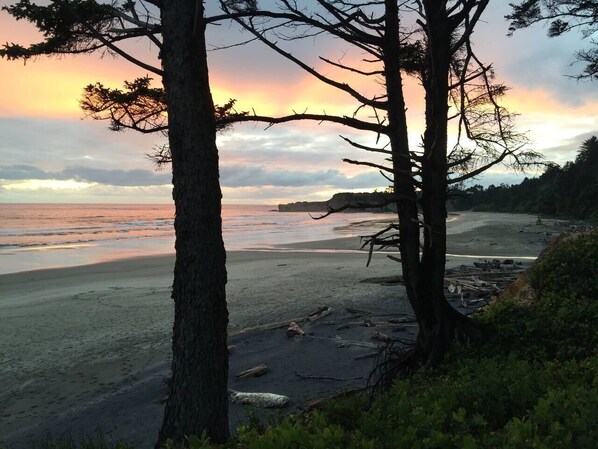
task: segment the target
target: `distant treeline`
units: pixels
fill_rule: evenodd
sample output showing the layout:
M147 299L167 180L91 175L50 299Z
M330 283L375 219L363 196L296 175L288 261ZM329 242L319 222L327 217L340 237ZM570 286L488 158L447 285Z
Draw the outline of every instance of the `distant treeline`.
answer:
M490 185L486 190L479 184L464 190L454 190L450 192L450 201L453 208L459 210L471 209L479 211L516 212L594 220L598 220L598 140L595 136L583 142L574 162L568 162L562 167L556 165L550 165L540 177L531 179L525 178L521 184L511 186L502 184L498 186Z

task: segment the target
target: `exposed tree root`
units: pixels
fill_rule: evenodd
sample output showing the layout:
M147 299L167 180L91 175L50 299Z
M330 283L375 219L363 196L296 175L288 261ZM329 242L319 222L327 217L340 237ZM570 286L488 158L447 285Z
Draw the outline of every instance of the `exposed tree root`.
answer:
M482 337L482 333L475 321L453 309L454 313L450 313L443 322L442 325L438 325L431 329L420 329L416 341L410 345L403 343L392 342L381 348L378 357L378 362L368 378L368 384L371 400L389 389L397 379L410 377L420 367L433 367L441 363L451 344L466 346Z

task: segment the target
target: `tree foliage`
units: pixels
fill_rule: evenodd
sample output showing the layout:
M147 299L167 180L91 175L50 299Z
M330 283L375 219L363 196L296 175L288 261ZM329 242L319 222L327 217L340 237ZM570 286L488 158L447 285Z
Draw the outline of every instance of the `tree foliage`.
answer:
M588 49L579 50L576 54L577 59L586 65L577 77L581 79L598 80L598 42L595 37L598 32L598 3L594 0L525 0L518 3L510 3L513 12L505 17L511 21L509 29L510 34L519 29L526 28L537 23L548 22L547 36L556 37L575 30L581 33L582 38L591 41Z
M553 164L549 165L542 175L537 178L525 179L521 184L509 186L505 185L496 186L492 185L486 189L478 185L460 191L454 190L452 202L457 209L471 209L483 211L512 212L528 213L593 220L598 220L598 207L596 200L598 192L598 140L595 136L583 142L577 154L575 161L566 163L563 167Z

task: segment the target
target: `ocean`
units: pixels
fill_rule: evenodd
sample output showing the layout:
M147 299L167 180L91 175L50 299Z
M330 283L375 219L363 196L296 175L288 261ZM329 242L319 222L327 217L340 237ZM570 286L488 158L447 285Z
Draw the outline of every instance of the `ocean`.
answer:
M139 256L148 256L174 253L174 207L169 205L77 204L0 204L0 274L42 269L83 265ZM393 220L392 214L360 213L344 213L334 214L322 220L313 220L308 213L277 212L276 206L260 205L223 205L223 233L226 249L230 251L281 249L276 245L362 235L367 235L377 222Z

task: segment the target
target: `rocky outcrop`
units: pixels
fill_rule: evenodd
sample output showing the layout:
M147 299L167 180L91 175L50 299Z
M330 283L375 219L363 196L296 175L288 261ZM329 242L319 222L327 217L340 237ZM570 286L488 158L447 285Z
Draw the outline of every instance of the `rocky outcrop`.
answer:
M327 212L330 210L336 210L344 208L344 212L396 212L396 208L394 202L392 202L392 194L383 192L372 192L368 193L336 193L332 198L327 201L317 201L313 202L305 201L278 205L279 212Z

